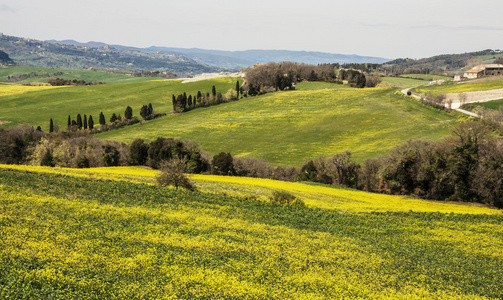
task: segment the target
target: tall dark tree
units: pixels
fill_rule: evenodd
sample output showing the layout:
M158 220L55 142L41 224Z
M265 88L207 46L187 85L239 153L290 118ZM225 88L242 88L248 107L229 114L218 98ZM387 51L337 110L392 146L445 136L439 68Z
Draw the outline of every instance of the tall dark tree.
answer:
M67 127L70 127L72 124L71 118L69 114L68 116Z
M216 89L214 85L212 87L212 91L211 95L214 97L216 97Z
M131 144L129 148L130 152L130 155L131 165L145 165L146 162L148 157L149 145L145 143L143 139L135 139Z
M111 124L112 123L116 121L117 119L118 121L118 118L116 114L114 113L113 113L110 119Z
M236 93L237 97L239 97L240 89L240 85L239 81L240 80L236 81Z
M50 122L49 131L50 133L54 132L54 129L53 120L54 119L50 118Z
M211 169L212 174L221 175L232 175L235 173L233 163L233 158L231 154L229 153L221 152L213 157L211 164L212 166L212 171Z
M106 146L102 146L104 151L103 156L105 163L106 166L118 166L119 164L120 157L120 153L114 146L108 145L104 145Z
M82 118L80 114L78 114L77 117L77 125L79 129L82 129Z
M143 105L141 109L140 110L140 114L143 118L143 119L147 120L149 117L148 111L148 107L147 105Z
M88 123L86 114L84 114L83 124L83 128L86 129L88 128Z
M151 103L149 103L148 106L148 114L149 118L151 118L153 113L153 108Z
M101 112L100 111L99 120L100 125L105 125L106 123L105 117L103 113Z
M133 113L132 108L129 106L128 105L125 111L125 119L128 120L132 119Z
M189 95L188 100L188 105L190 109L192 106L192 95Z
M176 112L177 102L176 98L174 94L172 94L172 101L173 107L173 111Z
M92 116L93 115L90 115L88 121L89 128L91 131L94 127L94 122Z

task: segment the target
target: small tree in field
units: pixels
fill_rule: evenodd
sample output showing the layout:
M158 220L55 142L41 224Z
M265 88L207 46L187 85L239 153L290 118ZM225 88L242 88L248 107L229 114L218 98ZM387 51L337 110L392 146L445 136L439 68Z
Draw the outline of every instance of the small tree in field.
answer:
M133 113L132 108L129 106L127 106L127 107L124 114L126 120L128 120L132 119Z
M196 190L184 173L186 169L186 165L185 161L177 158L175 158L168 161L164 161L161 165L161 173L156 178L157 183L161 186L173 186L177 189L182 188L192 191Z
M54 119L50 118L50 122L49 131L50 133L54 132L54 129L53 120Z
M103 113L101 112L100 111L99 120L100 125L105 125L106 123L105 117Z
M91 131L94 127L94 122L92 116L93 115L90 115L88 121L89 128Z

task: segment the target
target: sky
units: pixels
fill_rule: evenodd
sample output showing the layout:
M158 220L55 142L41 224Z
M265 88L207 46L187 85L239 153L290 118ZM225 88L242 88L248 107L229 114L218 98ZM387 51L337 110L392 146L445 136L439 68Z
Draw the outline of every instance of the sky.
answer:
M503 0L423 0L419 1L403 0L257 0L247 1L225 0L97 0L76 1L60 0L0 0L0 32L7 35L44 40L54 39L59 40L71 39L81 42L94 41L128 46L143 47L155 46L228 50L269 49L314 51L390 58L423 58L441 54L460 53L489 49L503 49Z

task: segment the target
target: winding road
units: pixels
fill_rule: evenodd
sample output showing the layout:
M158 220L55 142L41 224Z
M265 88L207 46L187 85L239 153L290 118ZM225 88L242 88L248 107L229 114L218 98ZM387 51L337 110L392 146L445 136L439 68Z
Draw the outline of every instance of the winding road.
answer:
M459 106L455 108L451 108L462 113L478 118L482 117L477 114L460 108L458 107L461 105L457 105ZM401 93L407 95L407 93L411 88L408 88L401 90ZM422 98L418 96L417 95L411 94L411 96L415 98L420 100ZM471 101L469 102L466 103L477 102L481 102L479 101ZM485 100L488 101L492 101L490 100ZM493 99L491 100L495 100L497 99ZM498 99L500 99L499 97Z

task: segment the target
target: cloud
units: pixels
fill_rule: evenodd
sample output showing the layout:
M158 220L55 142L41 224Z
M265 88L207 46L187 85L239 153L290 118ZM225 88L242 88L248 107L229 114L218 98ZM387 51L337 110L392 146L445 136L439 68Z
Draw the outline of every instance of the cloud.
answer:
M0 5L0 11L9 12L16 12L17 10L7 5L2 5L4 4Z
M483 26L473 25L453 26L449 26L437 24L427 24L423 25L415 26L411 26L408 28L415 29L445 29L449 30L466 31L503 31L503 27L493 26Z

